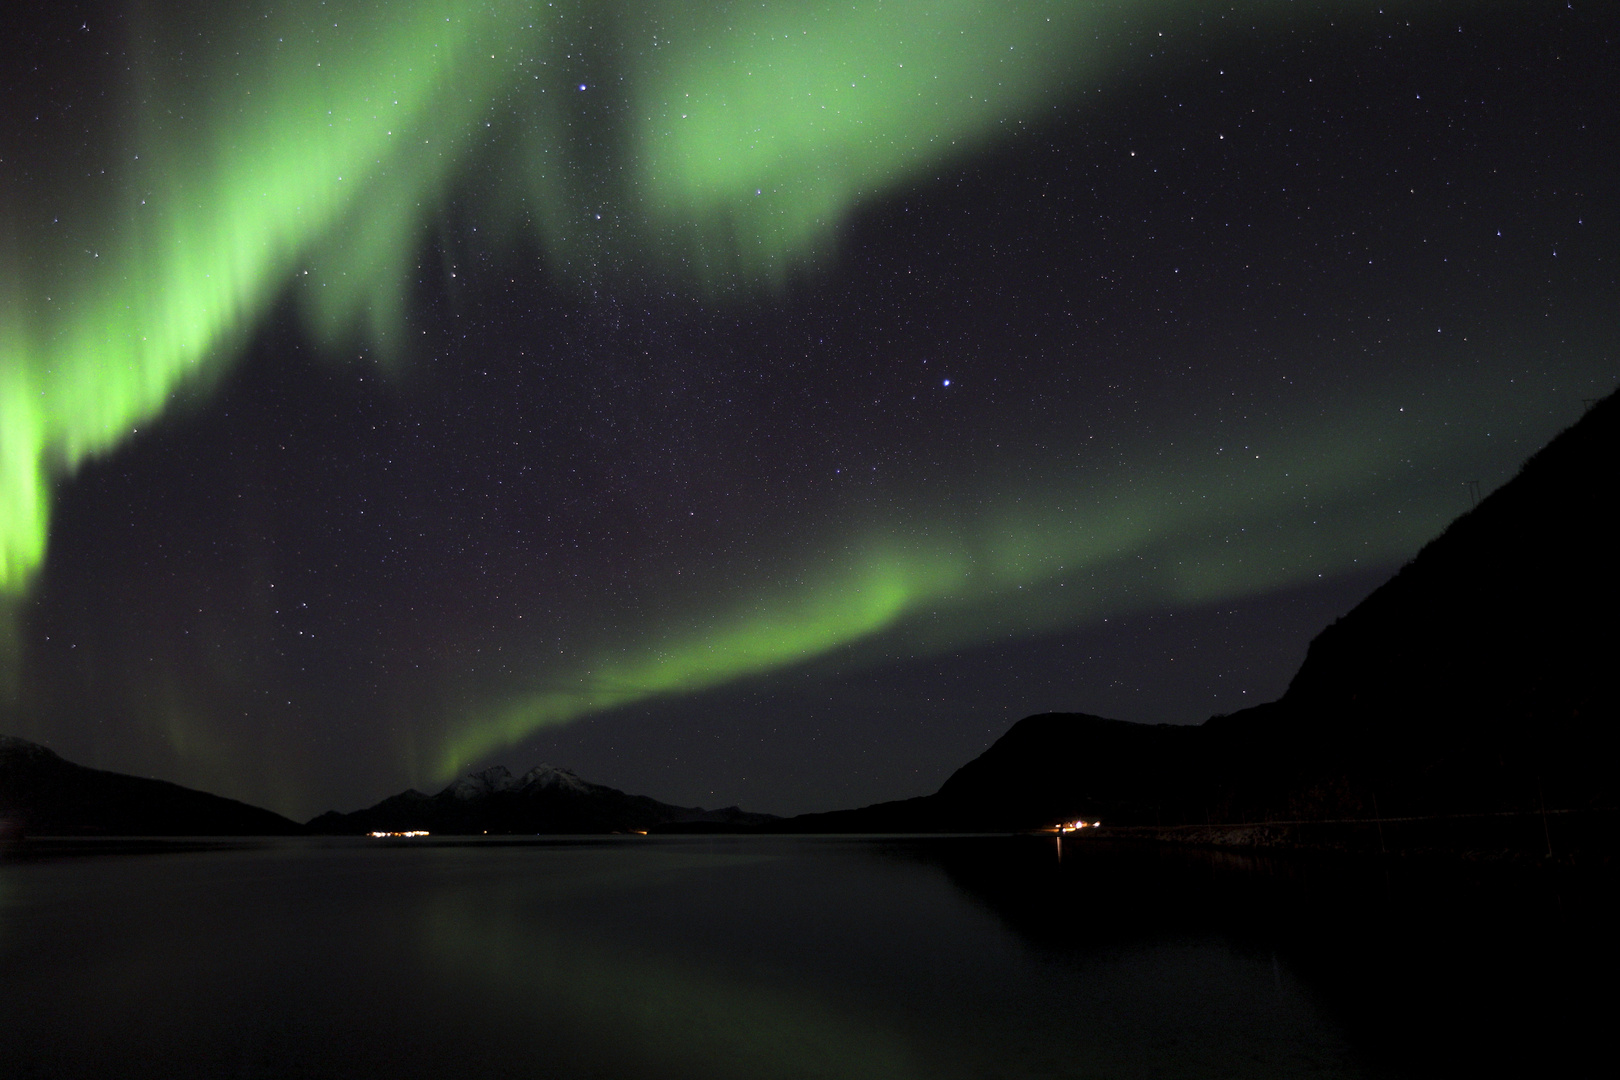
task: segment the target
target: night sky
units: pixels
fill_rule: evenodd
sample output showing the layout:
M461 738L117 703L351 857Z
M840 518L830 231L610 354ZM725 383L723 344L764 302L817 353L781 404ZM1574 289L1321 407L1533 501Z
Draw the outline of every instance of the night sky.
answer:
M1187 724L1279 696L1313 637L1424 544L1616 382L1620 5L1600 2L810 2L168 2L8 5L0 36L0 727L85 764L169 779L307 818L495 764L551 763L663 801L792 813L925 794L1022 716L1050 708Z

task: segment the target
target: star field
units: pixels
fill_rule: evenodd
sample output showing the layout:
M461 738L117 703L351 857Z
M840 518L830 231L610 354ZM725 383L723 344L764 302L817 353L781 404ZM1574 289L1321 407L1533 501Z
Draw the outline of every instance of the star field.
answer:
M1614 15L1599 4L1082 4L491 4L478 9L357 3L217 6L192 21L87 4L29 17L5 48L0 360L3 729L98 766L161 776L309 817L485 766L546 761L671 802L793 813L922 794L1025 713L1063 708L1150 722L1195 722L1279 695L1315 632L1343 613L1535 449L1614 385L1617 352Z

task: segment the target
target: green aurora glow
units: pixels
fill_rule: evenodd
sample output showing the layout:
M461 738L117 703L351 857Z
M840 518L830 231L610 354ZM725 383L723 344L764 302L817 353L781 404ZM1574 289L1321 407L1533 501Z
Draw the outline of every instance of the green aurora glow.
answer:
M257 20L236 12L208 55L178 62L198 11L140 25L130 48L142 61L127 95L125 135L105 152L105 176L8 190L0 295L0 593L22 591L45 557L51 480L116 447L165 409L176 389L230 358L293 285L317 337L333 346L357 336L384 350L403 348L405 296L428 225L470 162L497 153L518 179L494 200L569 266L602 251L745 280L778 279L825 247L854 206L975 148L1127 64L1144 18L1167 28L1197 4L1040 0L942 3L576 4L503 0L471 6L435 0L386 4L357 1L268 7ZM614 165L594 169L575 152L574 128L588 123L618 130ZM591 94L610 95L630 120L608 124L587 110ZM623 43L607 61L569 51L593 36ZM1250 16L1292 6L1272 0L1242 6ZM633 176L603 193L605 177Z
M538 676L539 689L509 691L494 701L475 699L434 765L434 779L448 779L486 755L546 727L660 695L691 693L879 638L890 654L931 655L1009 636L1027 636L1105 616L1161 606L1209 604L1406 557L1456 514L1456 502L1431 490L1401 492L1403 509L1389 510L1390 485L1425 434L1369 441L1364 434L1379 417L1398 413L1393 399L1365 401L1302 437L1273 432L1226 464L1138 449L1133 465L1085 487L1053 481L983 500L971 519L922 508L829 540L821 552L789 558L774 577L792 585L736 590L718 602L683 595L569 669ZM1425 457L1465 459L1482 448L1451 442L1424 447Z
M770 287L829 258L844 220L865 201L904 187L1127 70L1205 10L1189 0L710 3L362 2L264 6L261 19L235 14L204 55L176 60L193 11L136 26L120 142L106 149L106 177L8 190L0 252L0 594L22 595L46 557L51 482L117 447L165 410L179 388L212 377L290 294L319 342L405 354L410 334L405 306L428 231L477 164L497 163L495 188L476 192L508 241L532 234L557 266L587 278L603 263L684 276L696 288ZM889 631L925 650L958 646L1010 628L1039 629L1165 600L1202 601L1251 593L1411 551L1455 509L1429 504L1401 520L1347 530L1371 481L1403 448L1369 445L1350 413L1310 440L1287 440L1241 476L1183 462L1111 487L1038 486L1040 494L987 500L968 521L895 516L848 529L781 575L797 586L734 591L704 615L622 628L576 671L539 673L518 688L468 690L478 703L443 741L433 767L440 777L541 727L660 694L688 692L788 665ZM1298 17L1300 4L1262 0L1236 5L1230 17ZM1289 524L1306 496L1318 512L1315 524ZM1268 535L1233 539L1258 520Z

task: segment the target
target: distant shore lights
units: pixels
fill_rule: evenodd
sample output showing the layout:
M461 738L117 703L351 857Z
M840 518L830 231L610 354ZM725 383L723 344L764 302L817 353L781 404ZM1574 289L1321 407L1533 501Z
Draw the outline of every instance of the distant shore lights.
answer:
M1075 821L1062 823L1056 827L1056 831L1060 833L1065 833L1074 832L1086 828L1097 828L1101 826L1101 821L1088 822L1081 820L1075 820Z
M396 832L382 831L373 831L366 834L369 838L384 838L403 837L407 838L424 837L430 835L429 831L425 830L416 830L414 831L400 831Z

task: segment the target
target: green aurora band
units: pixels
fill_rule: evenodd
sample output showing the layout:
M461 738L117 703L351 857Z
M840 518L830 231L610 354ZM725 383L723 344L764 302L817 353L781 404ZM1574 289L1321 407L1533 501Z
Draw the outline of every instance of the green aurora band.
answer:
M240 5L213 33L209 56L194 57L195 24L222 22L217 5L138 24L128 49L138 62L99 177L7 176L0 260L0 593L23 591L45 557L51 481L112 450L164 410L176 391L230 359L291 287L318 339L334 347L358 339L385 351L404 348L406 293L427 228L470 164L496 156L512 179L489 199L515 229L532 227L560 265L579 266L606 252L697 274L769 282L816 258L854 206L987 143L1127 65L1133 52L1166 47L1158 34L1200 5L1079 0L725 3L364 2ZM617 139L611 162L589 161L571 132L590 123L594 140ZM1297 7L1279 0L1241 5L1248 16ZM604 121L591 95L614 97Z
M1211 604L1408 557L1458 512L1456 500L1401 479L1403 461L1416 451L1434 462L1475 460L1489 449L1414 429L1370 442L1365 433L1399 414L1398 400L1422 399L1424 386L1412 385L1361 402L1299 436L1272 430L1220 463L1192 453L1172 455L1141 445L1113 478L1082 486L1055 478L978 502L972 515L941 516L937 508L916 507L785 561L774 577L785 584L727 589L721 600L676 597L563 672L531 672L536 688L486 698L492 675L467 694L471 703L432 766L434 780L450 779L488 754L541 729L661 695L694 693L843 649L845 667L897 656L925 656L1155 607Z
M129 78L99 176L7 177L0 233L0 598L22 596L46 556L52 482L120 445L185 389L213 378L289 295L319 343L402 355L409 339L406 299L428 231L453 197L476 198L503 241L534 237L555 265L582 278L619 264L685 277L697 289L768 288L827 259L851 210L988 145L1111 79L1204 19L1244 25L1313 15L1287 0L1251 0L1214 13L1190 0L861 0L857 2L487 2L337 0L145 11L131 23ZM992 504L978 520L916 532L895 519L827 542L838 555L785 576L803 587L744 596L658 646L631 631L580 673L478 708L446 743L436 767L441 774L540 727L658 694L687 692L804 660L888 630L904 630L925 647L944 647L1012 626L1054 625L1153 598L1209 599L1278 585L1349 565L1349 539L1280 539L1294 556L1263 570L1257 551L1238 567L1215 539L1254 515L1277 514L1299 494L1281 472L1213 505L1111 490ZM1372 464L1346 416L1331 448L1297 446L1276 460L1308 461L1312 484L1346 513ZM1090 599L1027 595L1155 552L1166 559L1152 589L1125 600L1089 583ZM1438 508L1354 545L1368 557L1407 551L1445 519ZM195 50L197 21L212 25L206 54ZM496 185L469 193L473 171ZM1331 14L1378 6L1348 0Z

